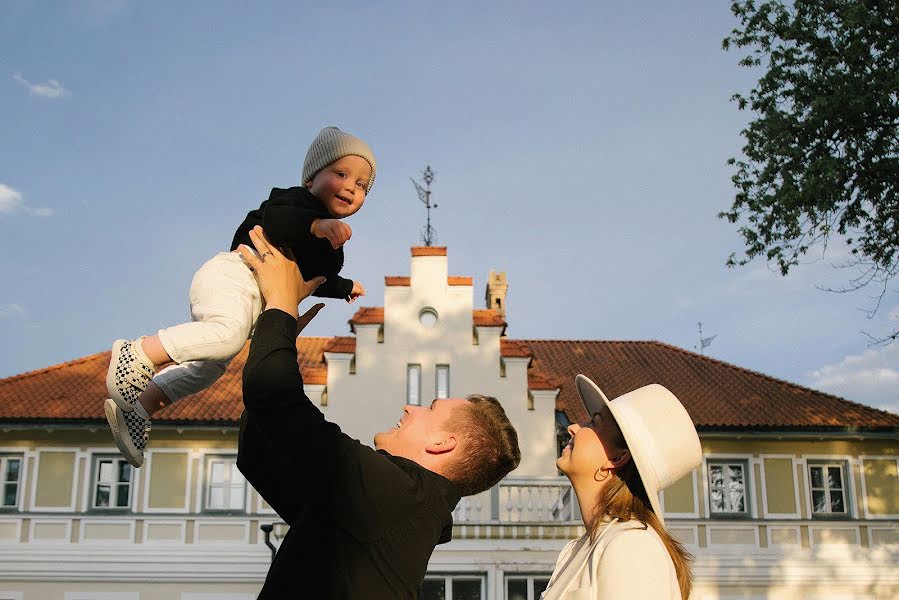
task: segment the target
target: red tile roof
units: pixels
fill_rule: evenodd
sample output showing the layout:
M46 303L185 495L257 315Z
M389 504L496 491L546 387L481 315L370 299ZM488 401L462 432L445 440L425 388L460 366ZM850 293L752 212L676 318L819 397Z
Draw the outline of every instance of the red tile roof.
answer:
M488 327L504 327L507 325L504 317L500 312L493 309L473 309L473 324L477 326ZM384 323L384 307L360 307L349 321L350 325L361 324L379 324Z
M807 429L850 428L899 430L899 416L745 369L673 346L655 341L612 341L524 340L534 355L531 368L555 378L562 384L556 405L574 420L587 417L573 384L574 377L580 372L591 378L610 399L652 382L666 386L680 399L698 427L706 429Z
M360 307L349 321L350 325L361 324L382 324L384 321L384 307Z
M411 277L405 276L385 276L385 286L411 286Z
M512 340L501 339L502 356L533 357L527 374L530 390L560 390L556 405L574 420L585 417L573 384L575 374L587 374L612 398L652 382L664 384L679 397L701 430L882 430L899 433L899 416L849 401L658 342L626 341ZM45 423L50 422L91 423L104 422L102 400L106 397L105 374L110 354L106 352L0 380L0 423ZM223 377L212 387L159 412L156 423L235 426L241 411L241 373L247 354L247 347L234 359ZM312 338L298 340L298 359L306 384L325 384L327 372L323 352L355 352L355 337Z
M343 337L338 337L330 338L330 341L325 345L323 350L324 352L339 353L344 353L351 354L355 353L356 343L356 337L345 336Z
M447 256L447 247L426 246L424 247L411 247L411 254L413 257L426 256Z
M69 421L105 421L102 400L107 397L105 379L110 353L103 352L61 364L0 380L0 422ZM242 409L241 396L241 378L249 347L248 343L241 352L233 359L226 372L213 386L189 398L167 407L154 416L154 420L164 424L188 423L233 425L238 420ZM323 359L324 348L334 338L320 337L309 337L298 340L298 361L306 384L326 384L327 369Z
M411 277L407 276L385 276L385 286L411 286ZM473 277L457 276L448 276L447 283L450 286L473 286Z
M473 309L473 322L475 326L490 327L505 327L507 324L502 313L493 309Z

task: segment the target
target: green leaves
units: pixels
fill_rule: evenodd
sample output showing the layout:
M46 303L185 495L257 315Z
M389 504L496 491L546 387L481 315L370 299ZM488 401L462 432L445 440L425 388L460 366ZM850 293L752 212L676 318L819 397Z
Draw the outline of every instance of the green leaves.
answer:
M735 93L732 98L739 110L752 110L756 116L742 132L745 140L741 158L731 158L735 196L731 207L718 216L737 224L745 246L742 256L730 255L727 265L743 265L759 255L774 263L785 276L811 248L825 243L837 232L852 254L878 276L866 281L887 282L899 269L899 133L899 2L844 0L797 0L793 2L736 0L730 6L739 24L722 43L724 50L747 49L739 64L767 69L749 94Z

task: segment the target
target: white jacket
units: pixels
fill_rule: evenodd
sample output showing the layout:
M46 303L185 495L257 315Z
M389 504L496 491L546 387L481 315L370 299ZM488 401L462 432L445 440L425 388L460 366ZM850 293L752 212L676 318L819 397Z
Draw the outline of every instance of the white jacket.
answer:
M548 600L681 600L680 590L673 562L661 539L655 531L639 521L632 520L624 523L614 521L605 527L593 544L587 534L569 543L560 554L548 587L541 598Z

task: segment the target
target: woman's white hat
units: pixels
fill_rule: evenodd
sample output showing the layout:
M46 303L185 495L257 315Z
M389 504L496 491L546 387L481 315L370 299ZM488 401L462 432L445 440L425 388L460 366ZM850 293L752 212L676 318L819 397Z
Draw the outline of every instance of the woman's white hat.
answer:
M658 493L687 474L701 463L702 453L700 442L691 418L675 395L662 385L652 384L637 389L609 401L597 385L584 375L578 374L576 380L578 393L590 416L602 409L603 405L608 406L622 433L650 500L653 510L664 525L664 517Z

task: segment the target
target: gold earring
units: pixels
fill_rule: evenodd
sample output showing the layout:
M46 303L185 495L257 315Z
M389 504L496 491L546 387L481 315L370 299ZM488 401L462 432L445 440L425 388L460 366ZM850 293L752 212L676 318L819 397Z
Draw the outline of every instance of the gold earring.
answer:
M606 480L609 476L611 472L611 469L603 467L600 467L594 474L594 481L600 482ZM603 474L598 477L596 476L600 473Z

